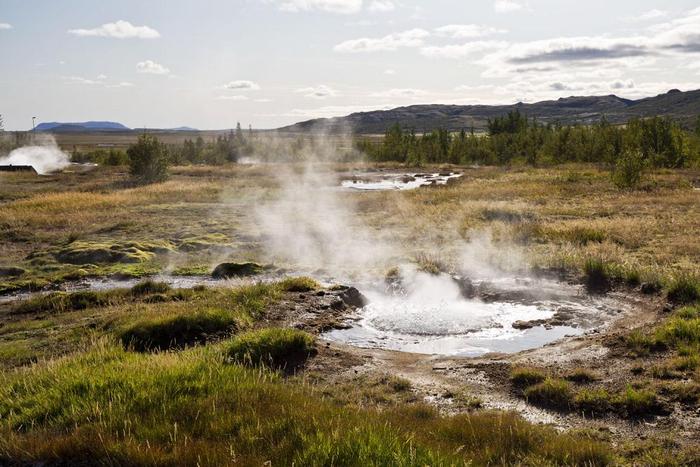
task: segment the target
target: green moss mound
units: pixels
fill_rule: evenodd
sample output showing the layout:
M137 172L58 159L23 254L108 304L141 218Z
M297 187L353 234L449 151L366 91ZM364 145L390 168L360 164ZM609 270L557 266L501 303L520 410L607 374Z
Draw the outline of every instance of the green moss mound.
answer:
M245 276L251 276L263 273L265 268L259 264L251 262L245 262L243 263L223 263L219 265L213 270L212 275L213 279L224 279Z

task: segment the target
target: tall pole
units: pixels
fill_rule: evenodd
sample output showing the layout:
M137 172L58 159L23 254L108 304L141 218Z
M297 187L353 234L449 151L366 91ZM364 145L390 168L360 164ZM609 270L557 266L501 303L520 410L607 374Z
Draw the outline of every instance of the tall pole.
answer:
M32 131L36 130L35 129L35 119L38 117L32 117Z

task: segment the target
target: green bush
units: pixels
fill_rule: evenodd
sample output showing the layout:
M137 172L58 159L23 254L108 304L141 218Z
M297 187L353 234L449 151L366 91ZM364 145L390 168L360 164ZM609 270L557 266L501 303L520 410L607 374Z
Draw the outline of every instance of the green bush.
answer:
M621 154L615 163L612 173L612 178L615 185L621 189L633 189L638 187L642 183L644 172L647 166L646 160L641 152L632 150L628 150Z
M163 181L168 178L168 169L169 157L167 147L155 137L147 134L142 134L139 138L137 142L128 148L127 153L129 159L130 173L133 178L142 183L151 183Z
M175 348L179 348L205 342L214 338L233 332L237 327L237 323L234 317L226 311L214 309L187 314L138 321L123 329L118 334L119 338L126 347L139 351L161 350Z
M315 353L315 338L309 334L293 329L270 328L261 330L247 332L235 337L227 347L227 355L232 361L254 366L264 365L274 368L292 369L301 364L310 356Z

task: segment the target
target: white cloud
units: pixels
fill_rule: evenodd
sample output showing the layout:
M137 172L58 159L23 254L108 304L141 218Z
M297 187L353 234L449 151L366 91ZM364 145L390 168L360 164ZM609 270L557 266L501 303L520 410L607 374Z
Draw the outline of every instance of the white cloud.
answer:
M424 90L408 88L397 88L388 90L374 93L370 95L371 97L386 98L419 98L427 95L428 93Z
M508 33L507 30L482 25L472 24L453 24L439 27L434 30L438 36L444 36L458 39L484 37L488 35Z
M169 74L170 70L166 67L162 65L151 60L147 60L137 63L136 68L138 73L165 75Z
M133 87L134 85L133 83L129 82L121 82L114 84L106 85L106 87L111 88L118 88Z
M252 81L246 80L235 80L231 81L223 86L225 89L238 90L240 91L259 90L260 86L256 83Z
M421 48L421 54L427 57L436 58L441 58L454 59L461 58L494 49L502 49L508 46L509 42L499 41L473 41L458 45L434 46L425 47Z
M147 26L133 26L130 22L121 20L111 23L107 23L92 29L72 29L68 31L71 34L82 37L104 37L122 39L136 38L141 39L151 39L160 37L159 32Z
M494 0L494 10L498 13L508 13L518 11L523 9L524 7L522 3L512 0Z
M653 9L636 16L628 18L629 21L633 21L638 22L653 20L661 18L668 16L668 11L656 9Z
M425 30L416 28L414 29L392 34L379 38L362 38L345 41L335 46L334 49L337 52L349 52L353 53L360 52L394 51L400 48L415 47L421 47L424 43L424 39L430 36L430 32Z
M359 12L362 8L363 0L263 0L269 3L276 3L281 10L293 12L306 11L322 11L343 14L350 14Z
M248 100L248 97L244 95L221 95L217 97L217 100L224 100L239 101L243 101Z
M384 71L385 76L386 75L395 75L396 73L397 72L393 69L388 69Z
M258 99L255 99L254 102L261 103L268 103L273 102L273 100L268 98L262 98Z
M102 79L101 80L99 76L95 79L86 78L78 76L71 76L63 78L68 81L74 83L88 85L103 85L104 83ZM102 76L104 75L99 75Z
M121 88L130 87L134 86L133 83L122 81L123 82L110 83L106 81L108 77L104 74L100 74L95 79L78 76L70 76L62 78L69 83L79 84L91 86L103 86L106 88Z
M368 7L369 11L374 12L387 12L395 10L396 7L392 0L373 0Z
M325 99L331 97L335 97L339 94L337 90L325 85L317 85L319 86L309 87L298 89L295 92L303 94L306 97L317 99Z
M11 24L7 23L0 23L0 30L6 30L13 29L13 27Z

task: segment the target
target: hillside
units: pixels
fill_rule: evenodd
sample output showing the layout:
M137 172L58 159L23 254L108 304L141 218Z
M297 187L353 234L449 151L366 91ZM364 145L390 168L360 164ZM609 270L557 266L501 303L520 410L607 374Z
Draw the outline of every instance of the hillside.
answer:
M383 111L359 112L343 117L310 120L282 128L281 131L308 131L317 128L332 131L342 131L351 128L354 132L364 134L383 133L388 126L398 122L403 128L412 128L419 132L440 128L454 130L474 128L479 131L485 129L488 119L501 115L516 109L530 117L537 118L540 122L569 124L580 123L586 124L598 121L604 116L612 123L626 123L630 118L666 115L678 119L686 124L695 119L700 113L700 90L683 92L678 90L672 90L667 93L652 97L635 100L624 99L614 95L571 97L529 104L519 103L510 105L415 105Z

